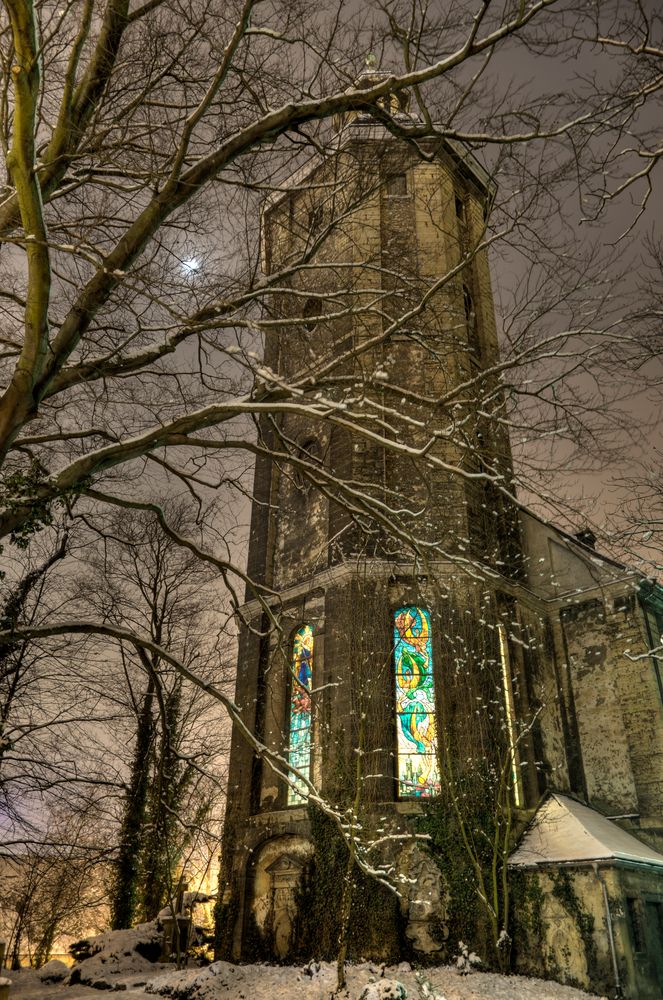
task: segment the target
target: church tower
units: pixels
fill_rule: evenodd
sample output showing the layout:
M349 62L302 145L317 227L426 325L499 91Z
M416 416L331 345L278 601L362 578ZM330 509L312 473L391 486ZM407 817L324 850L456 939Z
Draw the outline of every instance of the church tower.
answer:
M647 656L656 609L644 603L637 574L597 554L588 535L576 538L522 511L513 496L510 450L501 384L493 298L483 237L496 190L489 176L473 156L453 141L426 137L409 146L393 137L375 113L339 119L334 143L290 177L265 205L262 220L263 270L272 277L273 294L263 321L265 348L260 378L284 394L258 422L246 602L240 609L236 701L262 752L253 749L235 726L232 742L217 928L219 957L238 959L332 958L337 954L346 873L354 886L347 930L348 957L450 959L471 915L487 955L507 917L490 918L476 902L470 849L456 842L465 830L503 837L496 870L502 872L515 838L546 794L561 793L559 808L577 822L573 801L643 825L650 867L663 862L663 788L648 749L663 757L660 667ZM574 980L608 988L615 934L627 950L628 930L610 922L609 936L599 937L604 889L589 869L577 892L590 892L598 936ZM559 978L565 972L551 965L558 941L533 942L519 948L520 968ZM359 866L351 862L338 823L356 836ZM396 895L366 873L371 869L402 889ZM406 108L390 99L388 111L410 125ZM555 900L555 892L543 882L530 898ZM604 759L607 745L615 750L610 768ZM630 696L637 671L639 699ZM436 862L424 844L438 848Z
M504 404L492 369L499 360L487 254L480 248L495 189L489 177L469 153L444 140L424 140L416 152L395 139L368 114L340 120L334 149L294 175L266 204L263 215L263 268L270 275L281 273L266 322L264 379L294 385L310 408L290 406L259 424L248 568L252 584L242 610L236 698L255 737L300 772L285 781L235 733L231 754L226 839L226 901L223 954L247 958L250 949L281 958L297 954L297 901L314 854L307 780L333 805L346 809L358 795L362 810L389 810L395 838L409 839L406 817L440 792L439 724L443 714L467 714L482 697L482 677L468 682L458 658L473 639L464 612L472 607L472 621L496 603L484 584L497 574L518 580L521 563L515 507L509 500L511 464L508 437L495 419ZM423 922L410 915L408 933L415 946L440 951ZM471 752L485 758L491 727L480 725L472 731ZM499 674L497 632L483 654ZM442 640L457 617L455 652ZM438 917L443 909L438 885L430 916ZM443 671L455 675L452 692ZM423 864L419 854L405 865Z

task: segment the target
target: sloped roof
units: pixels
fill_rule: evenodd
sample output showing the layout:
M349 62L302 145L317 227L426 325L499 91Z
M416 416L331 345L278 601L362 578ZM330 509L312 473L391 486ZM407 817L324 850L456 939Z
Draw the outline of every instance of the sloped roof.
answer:
M663 868L663 855L650 848L597 811L563 795L553 793L541 807L509 860L509 865L530 867L553 863L607 861L654 865Z

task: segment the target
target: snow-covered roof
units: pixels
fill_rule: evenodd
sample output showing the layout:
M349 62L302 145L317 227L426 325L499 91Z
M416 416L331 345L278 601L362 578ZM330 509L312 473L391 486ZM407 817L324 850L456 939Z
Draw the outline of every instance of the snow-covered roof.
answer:
M593 809L563 795L553 793L540 808L517 848L512 854L509 861L509 865L531 867L553 863L605 861L637 863L663 867L663 856Z

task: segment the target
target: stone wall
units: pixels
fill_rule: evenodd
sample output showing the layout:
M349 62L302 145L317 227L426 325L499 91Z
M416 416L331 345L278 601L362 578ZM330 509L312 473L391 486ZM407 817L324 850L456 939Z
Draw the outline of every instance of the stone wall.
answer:
M630 815L645 839L649 837L653 847L663 825L663 708L645 634L642 612L634 597L633 588L612 589L585 600L580 598L560 610L559 627L573 698L582 758L582 766L588 799L607 815Z
M649 913L647 907L663 907L663 886L658 872L613 865L571 866L519 872L513 876L514 923L516 930L514 955L517 972L550 979L611 997L616 995L617 977L625 1000L659 1000L663 995L663 945L657 911ZM630 915L634 908L641 916L640 927L635 933ZM610 945L610 931L614 941L617 971ZM606 910L606 895L610 914Z

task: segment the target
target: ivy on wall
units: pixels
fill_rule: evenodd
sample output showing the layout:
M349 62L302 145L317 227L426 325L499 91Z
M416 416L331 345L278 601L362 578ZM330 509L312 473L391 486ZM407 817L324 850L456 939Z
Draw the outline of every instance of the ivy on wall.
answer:
M541 975L546 971L542 963L544 956L543 950L544 936L543 905L545 897L537 874L527 871L512 871L510 877L512 901L513 925L512 937L516 943L514 957L519 972L530 975Z
M574 880L571 873L564 869L559 869L552 874L553 889L552 894L559 901L578 929L585 952L585 958L590 978L596 966L596 946L594 935L595 921L593 915L585 909L575 889Z
M439 799L426 803L424 813L417 821L418 832L427 834L430 838L428 851L440 870L447 893L448 961L457 952L459 940L465 942L490 966L494 964L489 929L478 897L476 872L465 843L454 812L447 800L450 790L446 789ZM458 780L453 792L462 799L465 825L472 835L475 852L481 863L487 883L489 878L496 819L489 790L490 774L473 771Z
M541 873L530 871L512 872L511 880L514 920L514 936L518 944L515 957L519 973L547 977L581 988L587 989L587 982L572 977L569 973L568 957L546 948L546 930L543 913L546 894L541 885ZM595 918L584 906L572 872L562 869L545 872L552 884L551 895L562 907L577 929L585 954L585 959L589 980L593 983L597 970L597 954L595 936Z
M227 901L223 902L225 883L220 879L217 901L214 908L214 919L215 929L214 952L215 960L231 961L232 957L232 943L235 926L239 913L240 906L238 890L235 888Z
M348 848L333 820L316 807L309 805L309 817L314 853L308 867L301 890L299 947L302 957L314 956L321 960L335 960L339 949L341 900L343 889L342 874L347 868ZM397 962L403 950L403 922L397 895L372 878L367 876L355 864L352 876L352 898L350 920L348 931L348 957L356 959L362 957Z

